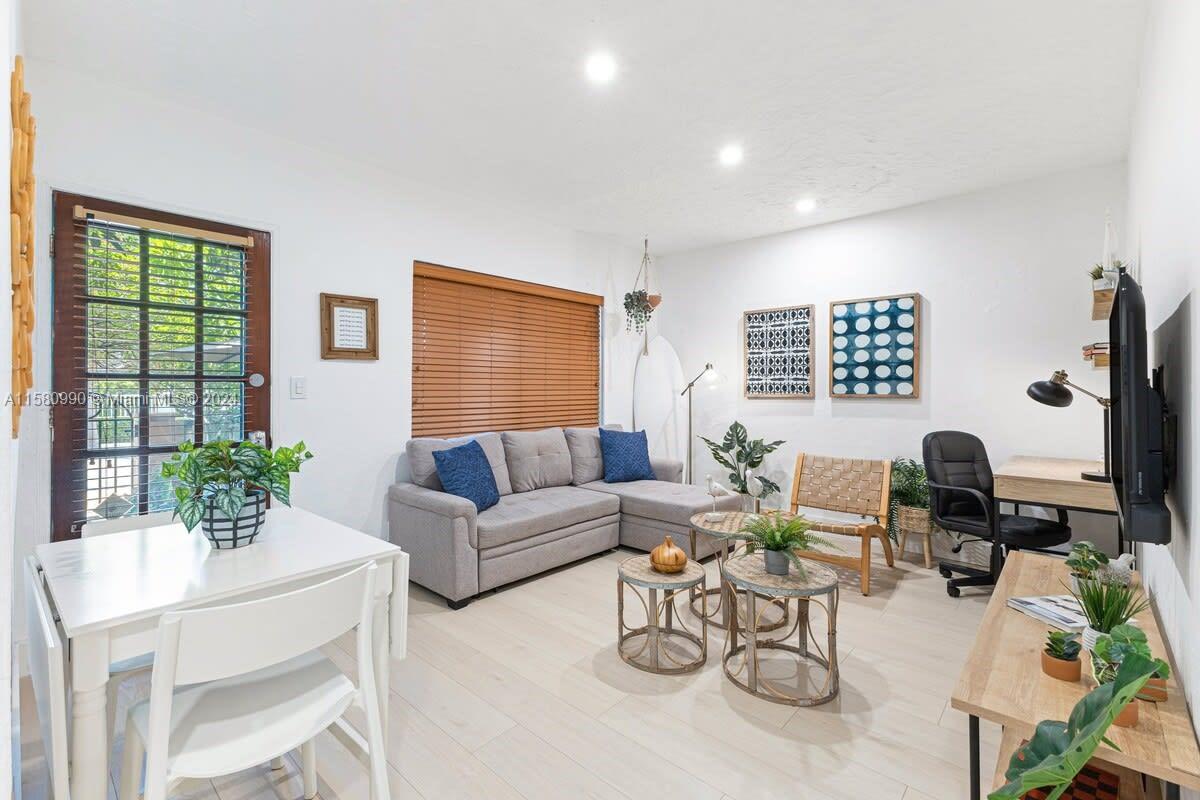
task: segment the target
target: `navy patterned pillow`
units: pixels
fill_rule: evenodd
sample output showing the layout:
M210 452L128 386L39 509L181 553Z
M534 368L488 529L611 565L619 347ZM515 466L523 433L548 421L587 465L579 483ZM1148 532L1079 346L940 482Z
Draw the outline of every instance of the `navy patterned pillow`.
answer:
M604 481L609 483L626 482L640 480L655 480L656 477L650 463L646 431L626 432L600 428L599 433L604 472Z
M479 512L499 503L499 494L495 477L484 451L477 441L473 440L461 446L433 452L437 474L444 490L451 494L471 500Z

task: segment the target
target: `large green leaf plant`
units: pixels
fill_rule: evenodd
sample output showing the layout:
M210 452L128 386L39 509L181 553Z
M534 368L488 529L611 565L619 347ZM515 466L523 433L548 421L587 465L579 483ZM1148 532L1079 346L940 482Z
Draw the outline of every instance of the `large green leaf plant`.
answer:
M718 443L703 436L699 437L706 444L717 463L730 471L728 476L733 489L742 494L748 494L746 471L760 466L766 456L785 443L782 439L766 444L762 438L751 440L745 426L737 421L733 421L722 441ZM763 487L762 497L777 493L781 490L777 483L760 475L756 477Z
M1167 670L1167 665L1160 659L1152 659L1131 651L1122 661L1112 681L1100 685L1082 698L1073 709L1067 722L1048 720L1038 723L1032 738L1015 752L1005 774L1006 784L988 795L989 800L1019 800L1030 790L1041 789L1047 792L1047 800L1057 800L1066 792L1102 742L1112 748L1118 749L1105 735L1114 718L1142 689L1150 678Z
M213 506L231 518L236 518L250 494L256 491L265 491L285 505L290 505L290 475L299 471L301 464L313 457L303 441L291 447L280 447L273 450L247 441L237 442L221 440L210 442L197 446L190 442L181 443L178 452L162 465L162 477L173 480L176 505L175 513L190 531L200 522L208 506Z

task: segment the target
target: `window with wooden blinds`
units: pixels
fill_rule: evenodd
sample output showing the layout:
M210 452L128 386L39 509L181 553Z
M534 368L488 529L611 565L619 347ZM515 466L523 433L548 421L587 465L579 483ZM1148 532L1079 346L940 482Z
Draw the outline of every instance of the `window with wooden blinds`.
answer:
M161 475L161 464L185 441L241 440L269 430L269 235L263 232L58 192L54 193L54 273L52 533L55 540L76 536L83 522L173 509L173 487Z
M479 432L598 425L600 413L600 296L417 262L414 266L413 293L413 436L452 436Z

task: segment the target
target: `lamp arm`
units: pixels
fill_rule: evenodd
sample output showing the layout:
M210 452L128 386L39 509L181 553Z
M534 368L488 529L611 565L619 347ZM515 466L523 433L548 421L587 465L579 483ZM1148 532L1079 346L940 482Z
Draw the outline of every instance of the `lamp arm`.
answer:
M1101 405L1106 408L1111 407L1111 400L1096 394L1076 384L1063 377L1062 383L1096 400Z
M687 384L685 388L681 391L680 396L686 395L703 376L712 369L712 364L706 364L705 368L693 379Z

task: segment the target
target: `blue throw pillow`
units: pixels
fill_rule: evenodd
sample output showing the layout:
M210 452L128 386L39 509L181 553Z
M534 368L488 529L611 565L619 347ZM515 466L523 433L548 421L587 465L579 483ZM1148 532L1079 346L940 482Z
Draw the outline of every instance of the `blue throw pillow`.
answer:
M599 432L604 471L604 481L609 483L626 482L640 480L655 480L656 477L650 463L647 438L644 430L635 432L626 432L600 428Z
M436 470L444 490L451 494L471 500L479 512L499 503L499 494L493 471L481 446L477 441L473 440L461 446L433 452Z

